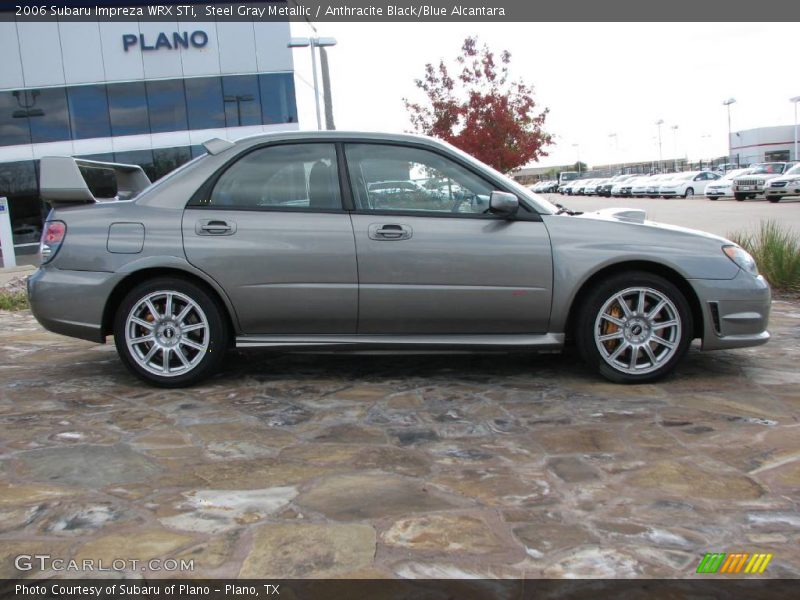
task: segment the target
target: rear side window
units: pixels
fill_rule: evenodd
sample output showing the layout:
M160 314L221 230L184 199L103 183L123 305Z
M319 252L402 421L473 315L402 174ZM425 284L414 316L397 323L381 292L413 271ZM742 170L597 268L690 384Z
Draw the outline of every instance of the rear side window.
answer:
M216 182L208 198L190 204L190 206L206 206L215 208L324 211L342 210L339 188L335 148L333 144L292 144L262 148L246 154L223 172Z

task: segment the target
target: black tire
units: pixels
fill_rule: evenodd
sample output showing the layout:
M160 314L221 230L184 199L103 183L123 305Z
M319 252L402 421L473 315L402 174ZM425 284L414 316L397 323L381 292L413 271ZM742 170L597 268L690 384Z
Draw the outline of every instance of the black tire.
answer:
M780 202L780 198L778 197L767 197L767 198L770 203L776 203Z
M693 338L693 326L692 313L687 300L681 291L671 282L657 275L641 271L634 271L615 275L603 281L591 291L580 306L574 329L576 345L583 359L589 367L611 382L628 384L645 383L655 381L671 373L686 354ZM648 288L669 299L679 325L674 334L674 350L664 350L670 354L663 356L664 363L644 373L630 373L613 367L602 354L598 346L604 342L595 339L595 328L604 306L618 293L637 287ZM651 304L645 308L644 313L653 308ZM642 353L641 358L650 362ZM632 350L627 352L629 357L633 354Z
M747 195L748 194L740 193L737 192L733 194L736 201L743 201L746 199Z
M692 187L688 187L684 195L684 198L688 198L694 196L694 190Z
M708 196L708 199L714 201L718 200L719 198L719 196Z
M122 362L129 371L144 381L160 387L171 388L191 386L209 377L219 369L230 343L230 329L224 311L218 300L202 287L186 279L171 277L158 277L138 284L128 293L118 307L114 319L114 337L117 350ZM178 319L174 312L188 305L184 299L190 300L199 310L191 309L187 319L193 319L195 325L200 324L201 328L193 340L188 334L175 333L181 327L170 328L166 321L161 327L171 329L173 333L164 332L160 339L174 340L174 348L182 346L180 357L189 358L188 371L175 375L160 375L150 371L141 364L146 357L135 357L126 337L128 322L133 310L149 296L161 292L174 294L176 307L171 314ZM166 361L168 371L173 361L178 371L188 365L178 362L178 355L173 349L155 350L154 361L160 354L162 365ZM185 345L176 338L183 339L205 347L202 351ZM154 347L155 343L143 342L142 351ZM147 330L141 327L139 335L147 335ZM156 306L158 312L166 309L162 306ZM148 317L146 321L156 323ZM189 327L184 321L182 325Z

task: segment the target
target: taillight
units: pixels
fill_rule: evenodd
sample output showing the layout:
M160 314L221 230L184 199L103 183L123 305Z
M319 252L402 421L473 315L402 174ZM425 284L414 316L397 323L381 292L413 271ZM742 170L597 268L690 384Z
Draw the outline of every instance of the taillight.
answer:
M49 262L55 256L62 244L66 234L66 225L63 221L54 220L45 222L40 245L41 260L42 264Z

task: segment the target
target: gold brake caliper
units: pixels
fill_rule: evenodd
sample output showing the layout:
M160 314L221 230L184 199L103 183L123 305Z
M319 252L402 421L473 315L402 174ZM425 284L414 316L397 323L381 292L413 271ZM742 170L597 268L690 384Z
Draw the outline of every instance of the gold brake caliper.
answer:
M602 328L602 334L607 335L619 331L619 326L612 322L605 319ZM612 353L621 342L621 339L609 339L604 342L606 348L609 353ZM618 319L622 317L622 311L617 303L610 311L610 316Z

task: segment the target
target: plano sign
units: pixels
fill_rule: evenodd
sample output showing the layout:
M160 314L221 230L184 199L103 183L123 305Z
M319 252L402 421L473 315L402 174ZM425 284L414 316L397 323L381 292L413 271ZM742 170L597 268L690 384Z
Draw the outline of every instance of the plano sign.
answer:
M129 52L132 49L138 48L142 51L154 51L163 49L172 50L195 48L203 48L208 44L209 38L207 33L201 30L197 30L192 32L174 32L170 33L160 32L153 38L142 33L138 34L131 33L122 35L122 42L125 52Z

